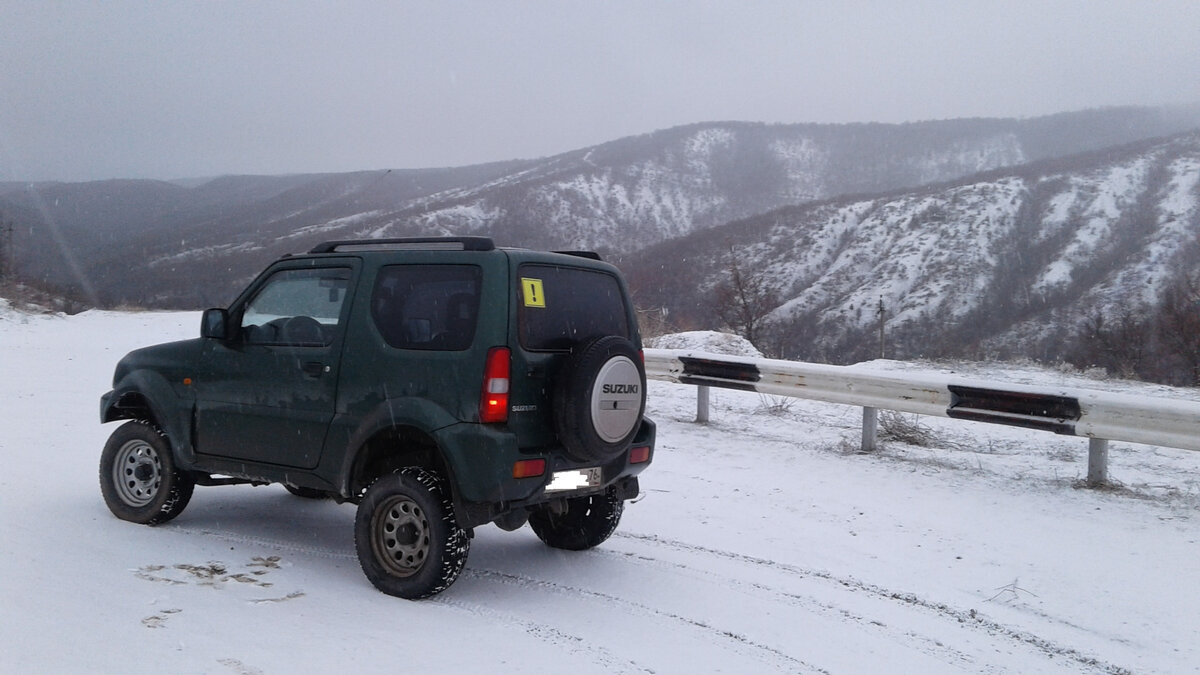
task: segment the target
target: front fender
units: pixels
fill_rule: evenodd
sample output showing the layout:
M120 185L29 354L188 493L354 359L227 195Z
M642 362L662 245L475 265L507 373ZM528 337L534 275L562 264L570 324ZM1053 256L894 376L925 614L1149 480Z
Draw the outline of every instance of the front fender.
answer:
M100 421L104 423L125 419L143 419L147 417L165 433L182 465L190 465L194 460L194 450L191 443L190 425L192 405L190 399L181 396L163 376L151 370L134 370L124 375L114 386L113 390L103 395L100 402Z

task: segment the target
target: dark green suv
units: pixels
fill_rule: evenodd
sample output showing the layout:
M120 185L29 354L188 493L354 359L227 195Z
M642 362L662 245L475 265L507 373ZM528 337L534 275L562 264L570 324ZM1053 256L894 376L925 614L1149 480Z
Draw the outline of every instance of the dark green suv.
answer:
M114 430L100 458L100 484L107 505L118 518L145 524L163 523L182 513L197 485L280 483L297 496L357 503L355 537L360 566L382 592L406 598L428 597L451 585L464 566L474 527L491 522L511 532L528 522L541 541L556 548L583 550L603 542L616 528L625 502L639 493L637 476L652 460L656 427L644 415L645 375L634 311L619 271L590 253L555 253L496 248L490 238L456 237L329 242L273 263L226 309L206 310L199 338L130 352L117 366L112 390L101 399L101 421L133 420Z

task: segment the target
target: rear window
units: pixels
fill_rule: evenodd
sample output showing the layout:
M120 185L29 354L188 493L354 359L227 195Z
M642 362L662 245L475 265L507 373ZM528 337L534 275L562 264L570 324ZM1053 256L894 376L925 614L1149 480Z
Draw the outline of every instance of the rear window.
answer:
M458 351L468 349L473 343L479 308L481 269L471 265L398 265L381 268L372 296L372 317L377 328L387 344L395 348L407 349Z
M517 290L521 345L528 350L566 350L577 344L596 337L615 334L630 339L630 328L623 294L618 280L610 274L586 269L527 264L520 268L520 286Z

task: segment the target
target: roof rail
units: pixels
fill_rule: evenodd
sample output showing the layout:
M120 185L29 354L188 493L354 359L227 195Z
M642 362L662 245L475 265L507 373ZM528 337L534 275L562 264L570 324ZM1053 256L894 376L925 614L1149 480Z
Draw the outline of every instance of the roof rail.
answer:
M563 250L559 251L552 251L555 253L574 256L600 261L602 260L601 256L596 252L592 251L574 250Z
M490 237L465 236L463 237L418 237L345 240L329 241L319 244L310 250L310 254L339 252L377 250L443 250L466 251L490 251L496 249L493 241Z

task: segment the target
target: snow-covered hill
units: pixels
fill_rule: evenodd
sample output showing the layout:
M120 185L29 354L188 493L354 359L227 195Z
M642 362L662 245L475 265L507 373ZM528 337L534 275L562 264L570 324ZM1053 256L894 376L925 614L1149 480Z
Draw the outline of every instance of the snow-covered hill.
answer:
M782 210L700 233L626 258L623 263L644 307L666 306L673 316L711 326L713 291L732 264L758 277L777 299L767 319L776 329L777 348L789 355L842 362L878 353L878 304L884 303L889 351L904 356L997 352L1057 359L1083 319L1094 313L1150 313L1180 274L1200 269L1200 134L1193 133L1115 150L985 174L955 183L877 197L849 198Z
M0 185L0 214L16 224L18 257L27 276L76 291L106 305L195 306L223 303L267 261L326 239L455 233L490 235L501 245L624 253L784 206L842 195L894 191L1049 157L1057 157L1192 128L1200 123L1200 111L1118 107L1024 120L1000 119L946 120L908 124L770 125L747 123L703 123L627 138L546 158L449 169L368 171L346 174L266 177L224 177L199 185L144 181L110 181L82 184Z
M935 183L1039 159L1076 153L1197 126L1200 118L1184 120L1143 109L1113 109L1026 120L954 120L901 125L772 125L737 123L698 124L626 139L553 157L538 166L476 189L450 191L423 201L418 212L399 210L378 219L384 225L356 232L376 237L423 231L487 234L528 247L582 249L624 253L783 206L847 194L881 192Z
M364 579L353 554L351 506L296 499L278 487L200 487L185 513L164 527L139 527L111 517L101 500L96 475L99 451L114 426L97 424L97 402L123 352L148 343L196 335L199 313L86 313L71 317L25 314L0 306L0 457L8 464L0 479L0 671L9 672L231 673L416 670L444 672L692 673L696 672L1183 673L1200 663L1200 453L1113 443L1110 474L1124 486L1107 491L1078 490L1073 483L1086 472L1086 443L1077 438L941 419L921 419L935 441L927 448L889 442L878 456L853 454L861 413L855 408L714 390L711 425L694 425L694 388L652 382L648 410L660 426L655 462L643 475L644 497L628 508L616 536L594 551L576 553L548 550L527 529L509 534L489 526L477 530L468 567L455 586L428 602L406 602L380 594ZM960 363L943 366L971 376L1062 383L1063 372ZM1123 391L1195 398L1195 393L1121 382Z

